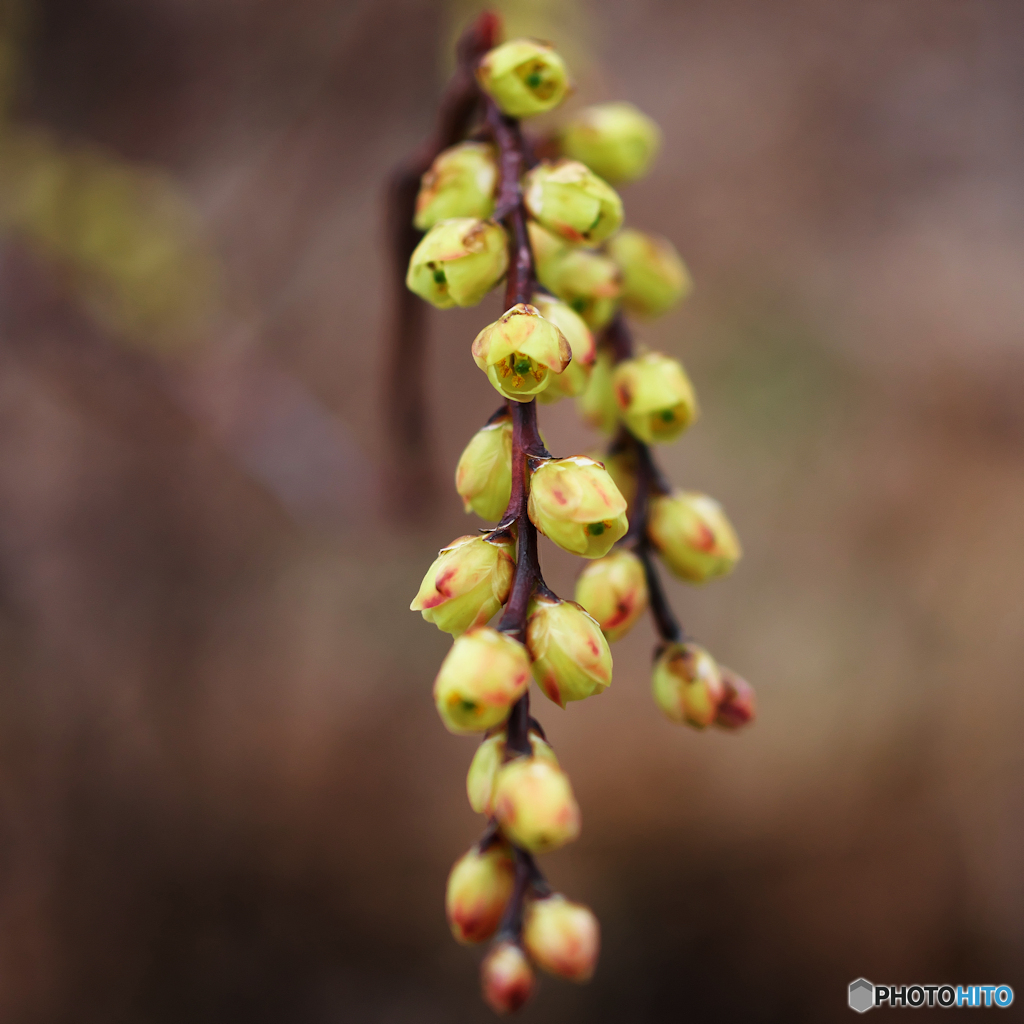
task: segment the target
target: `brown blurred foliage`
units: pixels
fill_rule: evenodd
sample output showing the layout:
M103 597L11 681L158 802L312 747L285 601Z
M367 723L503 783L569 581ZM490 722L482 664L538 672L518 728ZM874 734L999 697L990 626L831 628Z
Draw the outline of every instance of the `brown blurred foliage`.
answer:
M15 1022L434 1022L490 1019L476 996L476 957L449 940L442 909L445 872L479 830L461 791L473 744L444 734L428 692L447 641L406 609L433 551L471 526L445 483L468 436L496 404L467 350L496 303L433 317L433 359L424 367L441 499L410 528L380 495L387 462L381 184L426 133L441 83L437 55L451 28L447 10L425 0L41 0L18 11L7 0L0 83L10 109L0 137L0 836L0 1020ZM628 98L662 123L667 145L650 178L624 191L630 221L673 238L697 279L696 298L640 337L683 358L701 396L705 417L664 459L673 478L723 500L747 550L736 576L701 591L672 587L690 631L759 687L761 721L741 736L693 734L662 721L648 696L649 626L616 645L616 683L595 702L538 711L575 783L585 819L581 841L546 860L554 883L593 905L604 925L603 963L588 988L546 982L524 1021L844 1020L849 980L1024 983L1024 687L1024 467L1024 205L1024 8L1013 0L594 0L584 7L594 57L573 103ZM45 203L52 245L11 212L10 157L24 138L44 139ZM565 454L597 447L566 405L541 412L550 448ZM577 566L547 545L550 584L568 595ZM115 181L96 206L89 181Z

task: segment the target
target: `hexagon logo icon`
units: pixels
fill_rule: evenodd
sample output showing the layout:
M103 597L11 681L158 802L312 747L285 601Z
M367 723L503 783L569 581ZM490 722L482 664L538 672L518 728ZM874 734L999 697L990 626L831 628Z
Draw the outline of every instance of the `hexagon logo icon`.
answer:
M863 1013L872 1008L874 1002L873 995L874 987L872 983L863 978L859 978L849 985L848 1002L850 1008L859 1013Z

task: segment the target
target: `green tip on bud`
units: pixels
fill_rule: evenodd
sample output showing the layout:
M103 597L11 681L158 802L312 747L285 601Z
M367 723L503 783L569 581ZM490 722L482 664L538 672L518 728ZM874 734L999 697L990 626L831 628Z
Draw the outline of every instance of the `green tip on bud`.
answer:
M508 941L497 943L483 961L481 967L481 984L484 1001L499 1015L515 1012L523 1006L532 996L535 984L534 973L524 952L518 945Z
M742 555L738 537L719 503L707 495L696 492L676 491L671 494L651 499L648 535L664 562L675 575L692 583L702 583L729 573Z
M445 150L436 158L430 168L423 176L416 204L414 227L425 232L440 221L453 218L488 219L494 211L498 172L494 148L489 143L465 142Z
M525 647L516 640L487 626L477 626L457 638L442 664L434 685L434 697L438 712L448 730L457 734L469 734L486 731L504 721L511 707L528 688L530 677L530 663Z
M494 816L499 823L503 834L515 844L533 853L544 853L562 846L576 839L580 830L580 813L568 777L560 768L548 761L536 758L518 757L504 765L497 774L493 800Z
M446 915L453 935L457 941L464 944L479 943L491 938L497 929L514 887L514 864L508 846L503 843L495 843L482 852L476 847L467 852L453 867L448 878L446 893Z
M407 288L439 309L474 306L503 278L508 266L507 239L504 229L494 222L468 217L440 221L431 227L412 254L406 279Z
M488 52L481 60L475 74L481 87L495 102L505 115L516 118L522 118L547 112L559 105L568 93L570 86L567 69L560 55L547 43L530 39L516 39L504 43Z
M601 463L583 456L546 461L535 470L531 478L528 511L530 519L539 530L563 549L586 558L602 558L627 531L626 502Z
M724 697L718 708L715 725L730 731L738 729L752 722L756 716L756 703L755 692L749 683L730 669L720 665L720 672L724 690Z
M488 522L498 522L507 508L511 493L512 420L505 416L486 425L475 434L460 457L455 474L456 489L463 501L465 512L474 512Z
M505 397L520 402L527 402L550 385L552 377L563 372L572 358L572 351L566 338L555 323L543 317L537 308L529 304L518 303L479 333L472 346L472 355L478 367L485 372L492 385Z
M434 624L441 630L457 636L474 626L486 624L507 600L514 571L515 544L510 540L493 540L479 536L462 536L442 550L426 574L409 610L421 612L425 620Z
M657 705L670 720L703 729L714 722L725 695L725 691L719 668L709 653L694 643L674 643L666 645L657 659L652 680L652 692Z
M622 303L627 310L640 316L651 317L659 316L687 297L692 290L692 280L686 267L672 243L665 238L630 229L624 229L608 242L607 252L620 268L623 276Z
M596 917L588 907L568 900L560 894L529 901L525 911L523 925L523 943L532 960L543 970L553 975L578 983L589 981L595 971L600 949L600 927Z
M659 353L650 352L624 361L615 368L613 379L615 395L622 420L633 435L646 443L674 441L699 415L696 397L691 383L680 363Z
M532 298L532 303L544 318L555 324L568 341L572 354L572 360L562 373L553 376L548 387L537 396L541 403L551 403L566 397L578 397L586 390L596 356L596 348L593 336L585 321L562 301L538 292Z
M554 163L542 162L527 174L524 183L524 198L529 213L545 228L572 243L595 246L611 236L622 226L623 208L621 199L612 187L583 164L572 160L560 160Z
M541 597L531 602L527 624L526 645L532 661L533 675L542 691L563 709L567 702L581 700L601 692L612 683L612 658L608 643L599 625L585 610L575 603Z
M619 411L613 384L614 362L612 353L606 350L601 350L596 357L587 388L577 402L577 409L582 419L593 428L609 434L614 432L619 422Z
M615 314L621 289L621 272L615 263L605 255L589 249L568 249L538 267L538 278L541 284L561 299L583 318L592 330L597 331L608 325Z
M590 563L583 571L577 581L575 593L576 600L599 625L608 641L613 642L624 636L638 620L648 606L648 591L642 562L633 552L620 549Z
M581 161L610 182L624 182L634 180L646 174L660 147L662 135L657 124L630 103L616 102L588 107L575 116L561 132L562 151L573 159Z
M506 746L506 731L502 730L486 738L477 749L467 774L466 787L470 805L476 813L492 815L494 790L498 772L505 760ZM547 761L557 767L558 761L551 746L532 728L528 733L532 754L535 759Z

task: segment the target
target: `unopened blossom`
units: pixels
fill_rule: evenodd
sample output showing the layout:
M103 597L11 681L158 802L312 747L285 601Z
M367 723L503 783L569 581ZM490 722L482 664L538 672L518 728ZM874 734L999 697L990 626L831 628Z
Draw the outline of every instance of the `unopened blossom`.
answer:
M560 104L569 90L568 72L560 55L548 44L532 39L515 39L504 43L488 52L480 62L476 73L479 84L494 100L503 112L511 117L522 118L546 112Z
M703 493L677 490L671 494L653 498L650 504L648 535L663 560L673 573L689 582L702 583L730 572L741 556L741 549L737 535L719 503Z
M593 976L600 950L600 927L596 917L588 907L568 900L559 893L529 901L523 919L523 944L530 957L540 968L549 973L579 983L586 982Z
M406 281L407 288L440 309L474 306L504 277L508 264L507 237L501 225L477 218L467 217L440 221L431 228L417 246L410 260Z
M534 972L523 950L511 941L504 941L496 945L487 955L481 965L481 986L484 999L494 1012L502 1015L514 1012L522 1007L532 995L535 983Z
M456 489L462 499L466 513L473 512L488 522L498 522L507 508L511 493L512 420L506 415L492 421L476 432L463 452L457 465L455 477Z
M541 162L527 174L524 183L525 204L530 214L544 227L574 244L596 246L616 232L623 223L623 207L621 199L612 187L585 165L577 161L563 159L553 163Z
M629 311L645 317L654 317L665 313L689 294L692 289L692 281L686 267L672 243L663 237L631 229L622 229L607 245L608 253L622 271L622 305Z
M709 653L694 643L671 643L666 646L657 659L652 680L652 691L657 705L670 720L703 728L714 722L725 695L725 689L719 668Z
M473 846L454 866L449 875L446 892L446 915L454 937L461 943L478 943L489 939L496 931L513 890L514 882L514 863L509 848L505 843L494 842L484 852Z
M567 702L581 700L601 692L610 685L612 678L612 658L608 643L598 623L576 603L538 596L531 603L527 620L526 645L531 659L533 675L542 691L562 708Z
M613 373L613 385L621 418L632 434L646 443L673 441L698 417L698 406L692 384L678 361L654 351L620 362Z
M580 830L580 813L567 775L558 767L547 760L522 756L503 765L497 775L493 799L493 812L503 832L512 842L533 853L540 853L555 849L577 838Z
M656 123L631 104L623 101L589 106L581 111L565 126L560 135L562 150L570 158L581 161L609 182L632 181L646 174L660 147L661 133Z
M489 815L493 813L493 800L495 784L499 770L506 760L506 731L502 729L484 740L477 749L471 762L466 781L467 794L470 805L475 812ZM528 737L533 758L546 761L557 767L559 762L551 747L536 730L530 729Z
M617 548L604 557L590 562L583 571L577 581L575 593L576 600L596 621L609 641L618 640L628 632L648 607L648 591L643 564L637 555L627 550Z
M439 221L454 218L489 218L494 210L498 173L496 155L493 145L479 142L464 142L444 150L433 162L429 170L424 174L416 203L414 227L426 231Z
M735 730L753 721L756 716L756 703L755 692L749 683L733 671L724 666L719 666L724 692L724 697L719 705L714 724L728 730Z
M618 308L621 291L621 270L608 256L594 250L583 248L571 248L538 267L538 278L541 284L565 302L582 317L591 329L597 331L608 325Z

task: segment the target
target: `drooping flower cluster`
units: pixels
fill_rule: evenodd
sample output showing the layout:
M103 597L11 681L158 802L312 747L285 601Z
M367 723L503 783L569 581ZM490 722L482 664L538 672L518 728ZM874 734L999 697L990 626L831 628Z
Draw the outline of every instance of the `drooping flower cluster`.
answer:
M752 720L755 702L750 686L682 632L661 590L653 554L684 580L698 584L729 572L741 554L736 536L719 504L704 494L668 487L654 463L649 445L676 440L698 416L697 396L680 362L664 354L635 350L622 312L658 316L688 294L689 274L670 241L623 226L623 204L613 185L644 175L661 144L658 126L628 103L587 108L543 144L551 159L538 162L516 119L553 110L571 88L564 62L549 45L530 40L496 41L497 18L485 14L460 42L460 70L449 101L459 109L479 112L423 174L413 214L415 227L426 232L408 260L407 288L438 308L473 305L505 279L505 313L478 333L468 353L504 403L471 440L459 460L454 482L466 509L495 526L445 546L428 571L410 607L455 639L435 678L434 698L441 720L452 733L483 735L466 777L469 803L488 820L483 837L451 870L446 901L449 924L458 942L493 942L482 966L483 997L499 1013L518 1009L534 991L534 967L578 983L592 977L599 953L599 926L591 910L549 890L534 857L577 839L582 821L571 783L529 709L530 679L558 707L602 693L612 682L611 642L626 634L649 607L660 635L651 685L655 703L671 721L734 729ZM537 403L574 397L585 421L614 436L604 463L582 455L556 459L546 450L537 426ZM544 585L537 554L537 533L589 561L577 583L575 601L561 600Z

